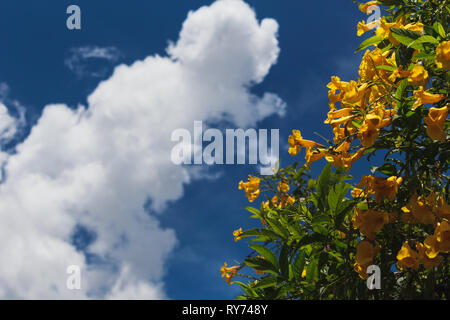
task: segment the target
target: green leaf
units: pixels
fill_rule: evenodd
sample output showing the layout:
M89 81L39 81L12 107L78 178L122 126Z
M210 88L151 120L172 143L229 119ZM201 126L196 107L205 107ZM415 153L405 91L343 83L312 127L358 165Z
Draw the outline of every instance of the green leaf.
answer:
M435 60L435 53L419 52L418 54L414 55L413 60Z
M382 39L383 39L381 35L376 35L374 36L369 38L362 42L359 46L355 52L361 51L362 50L372 45L375 45L382 41Z
M356 207L360 210L364 211L368 210L368 203L364 201L365 202L359 202Z
M318 179L317 184L317 195L319 202L322 206L322 210L323 209L325 208L325 204L327 200L327 196L330 188L330 184L332 171L331 165L328 163L322 171Z
M277 277L275 276L268 276L258 280L258 281L253 288L254 289L261 289L271 287L277 284Z
M265 219L267 222L280 237L285 238L285 239L289 237L289 233L286 230L278 221L274 219L267 218Z
M398 101L396 102L401 102L403 101L403 97L406 89L408 85L407 79L405 79L401 81L397 89L395 95L395 99Z
M300 227L300 224L296 223L291 223L293 224L288 224L287 227L289 230L296 238L301 239L301 238L303 235L303 233Z
M397 174L397 170L394 164L388 163L384 163L384 164L376 169L376 171L377 171L388 176L393 176Z
M313 231L316 235L317 234L324 236L325 239L328 234L328 229L325 227L319 224L313 226Z
M299 253L294 262L292 265L293 269L294 277L297 278L301 278L302 273L305 265L306 259L306 255L303 251Z
M285 279L289 279L289 269L288 254L288 250L287 246L283 246L280 252L279 259L279 263L281 274Z
M437 21L436 21L433 26L434 30L443 38L447 37L446 36L445 30L444 29L442 25L442 24Z
M257 295L255 291L249 286L239 281L233 281L233 283L235 283L239 285L243 290L248 295L251 297L256 297ZM243 299L238 299L241 300L246 300L246 298L244 296Z
M373 152L376 151L376 148L372 147L367 149L363 152L363 155L365 155Z
M359 129L363 123L363 121L359 119L355 119L353 120L352 121L352 125Z
M348 191L351 186L350 184L345 183L342 183L335 185L333 189L329 192L328 198L328 202L330 210L330 211L333 215L336 214L338 207L344 198Z
M318 280L318 260L317 258L313 258L315 259L311 260L307 267L306 274L306 281L309 283L311 283Z
M271 250L264 246L256 244L252 244L248 246L250 247L260 254L265 260L269 262L277 269L279 268L278 263L278 262L275 256L272 252Z
M323 242L327 241L327 238L324 236L320 234L314 233L310 234L308 234L303 237L299 242L298 246L301 247L314 243L319 242Z
M239 236L243 238L246 237L256 236L254 237L262 236L266 237L272 240L276 240L280 238L275 232L265 229L251 229L243 232L243 233Z
M420 45L423 43L429 43L438 44L439 42L438 40L433 37L428 35L424 35L410 43L408 46L414 49L419 49L423 46Z
M421 37L421 34L410 30L395 28L390 28L392 35L396 40L405 45L408 46L414 41L420 37Z
M317 216L312 219L311 224L312 225L320 224L329 223L331 220L330 216L329 216L325 214Z
M275 275L279 275L279 270L270 262L265 259L264 259L257 257L255 257L245 258L244 263L248 266L253 268L256 270L264 272L271 273Z
M345 216L350 212L348 211L352 210L355 205L355 200L351 199L350 199L341 203L337 210L336 214L335 223L335 228L339 229L342 224L344 222Z
M249 206L245 207L244 208L244 209L258 216L258 217L262 217L260 211L258 209L251 207L247 207Z
M393 66L387 65L380 65L375 67L377 68L375 69L379 69L388 71L392 72L396 70L397 69Z

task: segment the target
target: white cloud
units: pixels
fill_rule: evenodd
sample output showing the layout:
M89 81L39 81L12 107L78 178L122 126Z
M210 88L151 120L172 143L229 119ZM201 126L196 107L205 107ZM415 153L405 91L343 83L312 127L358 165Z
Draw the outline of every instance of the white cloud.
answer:
M164 263L177 241L173 230L163 229L156 218L144 211L143 205L150 199L152 212L162 212L169 201L182 198L184 185L201 176L197 170L173 165L170 160L171 132L177 128L192 128L194 120L211 121L229 120L239 126L251 126L271 114L283 114L284 104L276 95L268 93L261 98L249 93L248 87L263 80L276 60L279 50L276 36L278 25L272 18L258 22L252 9L241 0L219 0L194 12L190 12L182 28L178 42L169 46L167 57L150 56L129 66L119 65L110 78L102 82L88 98L88 107L80 106L74 110L63 104L46 106L41 117L25 141L16 147L17 152L9 157L6 167L7 179L0 187L0 298L165 298L163 283ZM70 239L77 225L82 225L96 233L95 240L86 250L104 263L88 263L83 252L77 251ZM74 264L82 267L82 290L69 291L66 287L66 267Z
M19 125L18 120L10 115L5 105L0 102L0 141L8 140L12 138L17 132L17 129Z
M79 77L89 75L93 77L103 77L108 69L107 67L119 61L119 60L122 55L120 51L115 47L111 46L107 47L89 46L85 46L81 47L73 48L70 51L70 56L63 62L67 67Z
M3 172L3 168L8 159L9 155L5 150L4 146L12 141L21 131L25 125L25 108L16 101L12 101L8 98L9 90L9 86L5 83L1 82L0 85L0 184L3 180L4 176ZM16 115L12 116L7 107L4 103L6 103L5 101L15 109Z

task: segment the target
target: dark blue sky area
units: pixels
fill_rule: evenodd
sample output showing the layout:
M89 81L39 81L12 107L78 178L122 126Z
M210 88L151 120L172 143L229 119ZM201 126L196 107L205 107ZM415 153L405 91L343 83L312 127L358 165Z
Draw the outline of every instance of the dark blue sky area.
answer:
M46 0L32 1L0 1L0 40L3 46L0 52L0 82L6 82L10 88L10 97L19 101L27 107L28 123L35 123L45 105L50 103L85 104L86 98L102 79L106 79L112 71L112 65L103 78L76 77L64 64L72 48L83 46L117 47L123 55L117 63L129 63L153 54L164 55L168 40L176 41L182 24L189 10L194 10L213 1L187 0L150 1L146 0L114 1L109 0L63 1ZM276 19L279 25L279 44L281 51L278 62L271 70L264 82L253 89L255 93L270 91L277 94L288 104L285 118L271 117L260 124L260 128L280 128L281 141L286 145L291 129L301 129L304 138L319 139L312 133L316 131L328 137L331 132L323 123L328 110L327 85L332 75L338 75L344 80L355 79L361 55L353 53L361 40L356 35L356 23L366 18L351 0L303 1L281 0L253 0L248 2L256 11L258 19L269 17ZM175 299L223 299L235 297L240 291L237 286L228 286L220 277L219 269L225 260L230 264L243 259L248 252L245 242L235 243L231 232L239 227L248 228L256 224L242 208L248 204L243 192L238 190L237 183L255 169L250 166L223 166L212 168L212 172L222 172L221 178L214 180L201 180L188 185L182 199L169 205L168 209L158 217L164 227L175 229L179 243L169 259L164 280L168 297ZM80 5L82 12L82 31L69 31L66 27L66 7L71 4ZM286 150L281 148L282 166L292 161ZM303 152L297 159L303 162ZM313 168L322 167L317 163Z

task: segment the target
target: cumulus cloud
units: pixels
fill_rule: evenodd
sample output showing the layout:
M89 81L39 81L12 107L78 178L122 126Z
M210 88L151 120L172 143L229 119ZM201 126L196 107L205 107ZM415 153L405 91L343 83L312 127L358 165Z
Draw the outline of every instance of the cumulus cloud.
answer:
M119 61L122 55L118 48L111 46L107 47L89 46L79 47L70 49L70 55L64 62L67 68L76 74L80 78L85 76L98 77L103 77L113 64Z
M47 105L29 135L8 158L5 168L7 179L0 187L0 298L164 298L164 263L177 241L173 230L162 228L154 214L163 211L167 203L182 198L184 185L202 176L197 170L171 164L170 155L173 145L170 141L172 130L179 128L192 128L195 119L207 122L230 121L240 127L252 126L269 115L284 113L284 104L276 94L267 93L259 97L249 92L248 87L262 81L278 58L277 23L272 19L257 20L254 11L242 0L220 0L189 13L182 27L178 41L169 45L166 57L154 55L130 65L118 65L110 78L102 82L88 98L88 105L72 109L63 104ZM80 265L82 272L82 289L70 291L66 287L66 268L70 265ZM95 234L91 242L81 248L74 243L74 232L82 228ZM144 209L145 203L150 203L150 213Z
M9 143L21 132L25 125L25 108L16 101L12 101L8 98L9 92L9 86L5 83L1 82L0 85L0 184L4 177L3 168L9 156L4 147L6 145ZM8 108L8 107L4 104L6 103L11 106L15 113L13 116Z
M10 115L6 106L0 102L0 141L8 140L12 138L17 132L17 129L19 125L18 120Z

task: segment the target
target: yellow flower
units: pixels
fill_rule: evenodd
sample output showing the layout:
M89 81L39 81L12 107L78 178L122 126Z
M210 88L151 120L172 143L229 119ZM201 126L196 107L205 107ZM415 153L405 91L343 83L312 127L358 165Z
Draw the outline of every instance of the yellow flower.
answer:
M446 221L445 220L437 224L434 235L436 236L436 240L438 245L439 251L442 252L446 253L450 252L450 224Z
M288 184L286 182L282 181L278 184L277 190L283 193L284 193L288 192L290 188Z
M412 110L414 110L418 107L425 104L437 103L445 98L445 96L441 94L433 94L423 90L425 89L421 85L418 90L414 91L414 97L416 100L412 107Z
M375 257L379 250L379 247L374 247L368 240L364 240L359 242L356 249L357 249L355 260L360 265L370 265L373 261L374 257Z
M275 195L272 199L271 202L273 206L278 208L281 209L285 208L287 204L289 204L291 205L295 203L295 198L284 193L280 195L280 199L279 197Z
M383 16L380 20L380 26L376 31L376 35L380 35L384 38L388 38L391 43L395 46L397 46L401 43L396 39L395 39L393 35L392 36L391 28L398 28L405 29L416 32L421 33L423 32L424 25L423 24L419 22L415 23L410 23L406 25L403 25L403 18L391 23L387 22Z
M240 236L243 232L242 233L242 228L240 228L238 229L233 232L233 236L236 238L234 239L235 241L236 242L242 239L242 237Z
M428 72L422 65L416 64L411 70L407 72L408 76L407 74L408 79L407 80L409 84L414 85L426 86L427 81L428 83L429 76Z
M417 22L415 23L410 23L404 26L403 29L409 30L412 31L419 33L422 33L423 31L424 26L421 22Z
M386 21L384 17L383 16L380 20L380 26L376 31L376 35L380 35L384 38L388 38L391 43L395 46L399 45L400 44L393 36L391 32L391 28L402 28L404 27L402 21L400 20L391 23L387 22Z
M360 85L356 82L352 80L348 83L344 85L343 90L344 95L343 93L342 103L345 105L351 105L362 106L364 103L364 98L368 92L367 87L368 89L368 84L364 83Z
M368 278L367 269L368 266L362 266L355 262L354 265L354 269L359 275L362 279L366 279Z
M304 278L306 277L306 273L307 269L305 267L302 272L301 277Z
M416 244L416 248L418 252L418 259L419 263L423 265L426 269L431 269L435 267L440 265L442 262L442 258L441 256L437 256L433 258L429 258L429 257L426 253L426 247L421 243L417 242Z
M378 211L371 209L365 211L355 208L355 214L352 220L353 226L356 228L370 240L375 240L375 233L381 230L385 224L389 223L389 216L387 212L382 211Z
M423 197L418 197L418 195L414 194L407 205L401 208L403 213L402 218L403 222L408 223L413 223L434 224L435 222L435 217L431 209L430 210L431 205L424 200Z
M450 69L450 40L448 41L444 41L439 44L436 49L436 56L435 61L436 65L440 68Z
M369 147L373 145L377 137L378 137L379 131L378 127L381 122L381 120L379 116L368 114L364 122L359 129L358 135L358 139L360 140L362 146L367 147Z
M398 192L398 186L402 183L403 179L400 177L392 176L386 179L382 178L375 178L374 183L375 200L380 203L383 199L387 199L390 201L394 200Z
M354 268L357 273L362 277L360 278L367 279L368 276L366 272L368 267L373 263L375 257L379 252L381 248L380 246L373 246L368 240L364 240L359 242L357 246L357 252L356 252Z
M301 148L296 144L295 139L293 136L289 136L288 139L289 148L288 152L291 156L295 156L300 152Z
M341 109L328 112L327 117L327 119L323 122L326 123L330 123L334 120L338 118L351 116L353 109L352 107L346 107L348 108L343 108Z
M363 190L359 188L354 188L351 192L352 197L356 198L360 197L364 195L364 190Z
M306 154L305 158L306 162L306 166L309 167L311 163L320 159L326 156L326 149L320 148L315 150L311 148L306 148Z
M327 84L327 87L331 90L335 91L338 90L342 90L342 83L339 77L335 76L332 76L331 78L331 82Z
M397 255L397 261L398 259L397 266L398 266L400 270L404 270L405 266L407 268L418 269L419 263L418 259L418 255L416 251L412 250L408 243L408 241L406 241L400 250Z
M423 118L425 123L426 123L427 127L426 131L428 136L433 140L438 140L442 142L446 142L446 134L444 130L443 131L444 126L449 110L448 105L441 108L430 108L428 113L428 117Z
M227 267L227 263L225 262L223 266L222 266L220 270L222 279L224 277L225 277L225 281L230 285L233 278L236 274L239 268L239 266Z
M378 22L377 21L373 21L368 24L367 24L363 21L357 23L357 36L360 36L369 31L373 29L377 26Z
M425 240L423 246L424 254L430 259L434 259L439 253L439 243L438 243L436 235L429 235Z
M252 202L260 195L260 189L259 191L260 182L260 178L249 175L248 180L248 182L239 181L239 190L244 189L244 190L249 201Z
M394 64L386 58L391 53L390 51L382 52L382 49L377 48L372 51L366 50L359 67L359 74L362 80L371 80L384 79L388 79L391 74L389 71L381 69L376 69L377 66L385 65L389 66Z
M325 158L329 162L335 167L343 167L349 170L353 163L362 157L365 148L360 149L354 153L349 153L348 150L350 147L351 142L345 140L339 147L334 150L334 153L328 153Z
M289 154L293 156L297 155L300 151L301 147L309 148L316 147L323 147L322 145L313 141L303 139L300 131L298 130L293 130L292 132L293 134L288 138L289 150Z
M347 127L343 128L339 126L335 126L333 127L334 139L334 143L336 144L340 144L347 136L355 133L357 129L352 127Z
M390 201L394 200L397 194L398 190L398 186L402 183L403 179L400 177L392 176L388 178L376 177L366 175L362 176L361 181L357 184L357 188L365 187L364 191L366 195L375 194L375 200L379 203L386 199Z
M359 6L358 6L360 11L364 13L367 13L367 9L371 6L376 6L378 3L378 1L374 0L372 1L368 1L367 3L363 4L359 4Z

